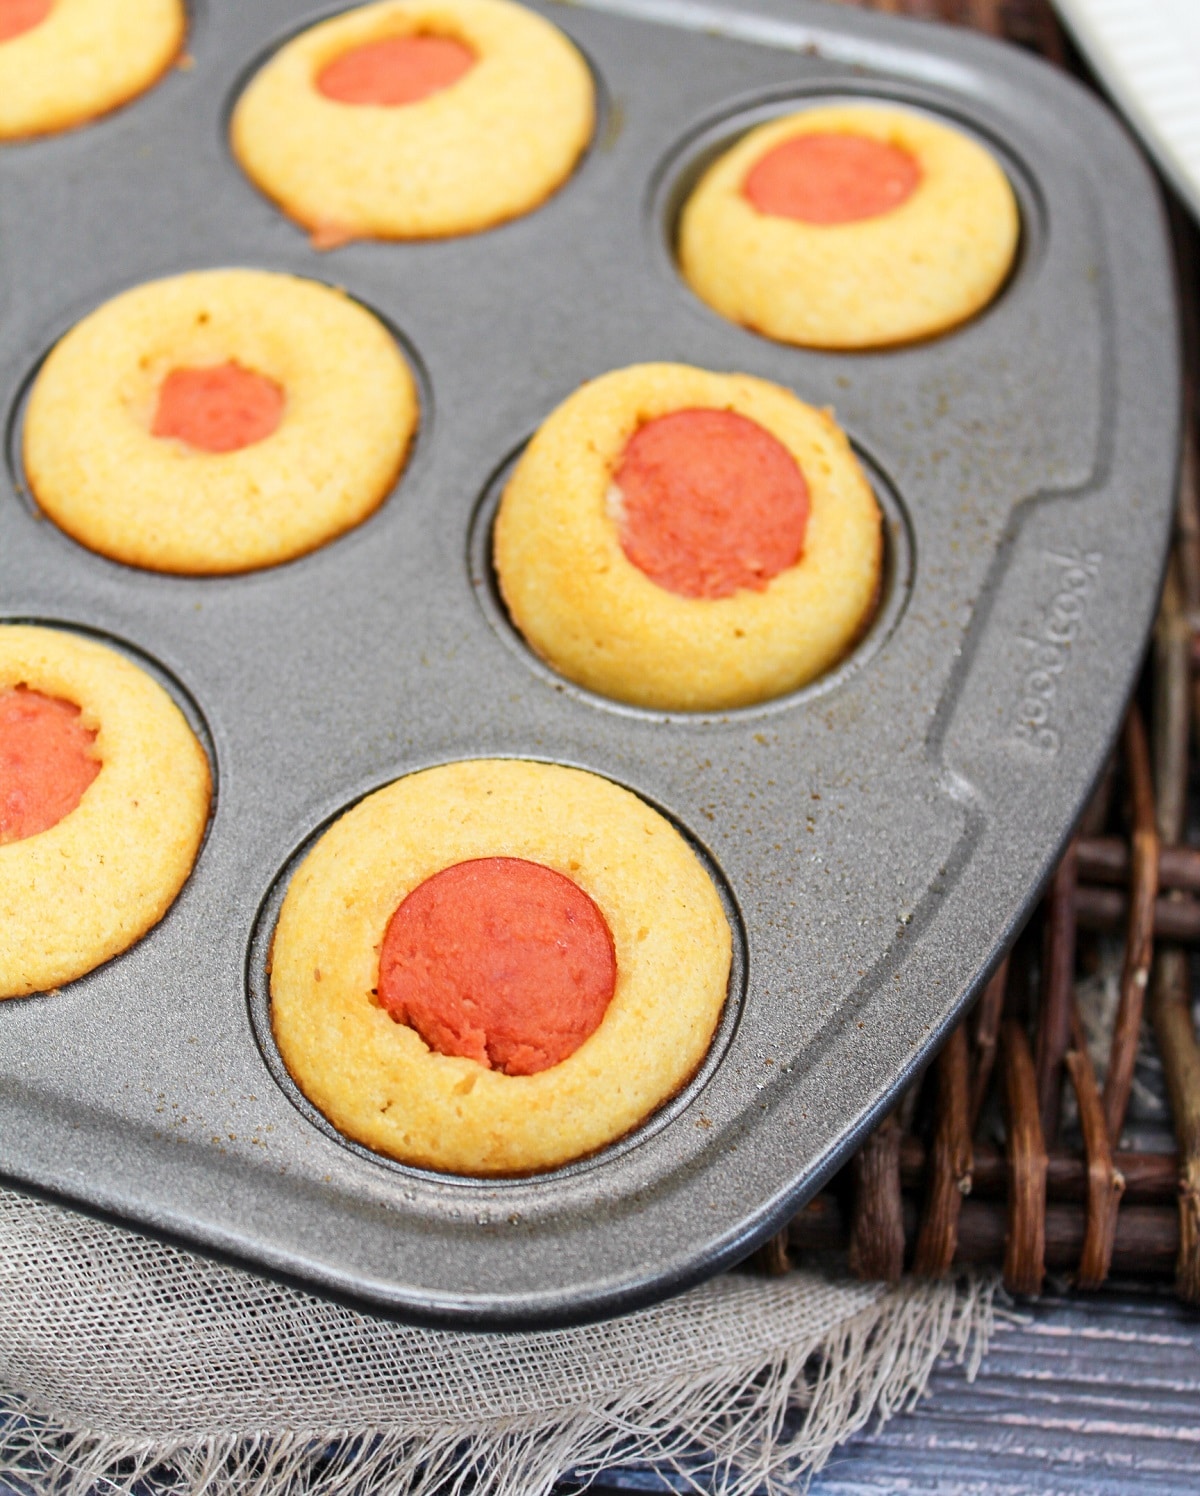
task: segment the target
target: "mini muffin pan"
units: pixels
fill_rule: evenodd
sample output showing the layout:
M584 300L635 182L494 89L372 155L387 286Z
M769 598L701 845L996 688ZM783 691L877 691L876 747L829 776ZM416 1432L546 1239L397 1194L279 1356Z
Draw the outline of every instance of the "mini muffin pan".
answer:
M1090 95L1034 60L970 35L791 0L736 7L679 0L608 0L543 8L591 60L601 103L595 142L570 182L536 213L476 237L416 244L354 243L322 256L249 185L228 154L227 111L251 69L284 38L328 12L283 0L212 0L193 15L188 64L130 107L78 133L0 149L0 396L9 411L9 468L0 493L0 604L4 617L85 629L150 662L200 727L220 785L213 821L191 880L161 925L126 954L60 992L0 1003L0 1171L6 1179L352 1301L430 1323L502 1327L562 1324L630 1309L730 1265L785 1221L862 1139L978 990L1046 878L1111 744L1151 623L1171 518L1180 406L1175 306L1160 205L1150 176L1119 126ZM488 754L580 765L627 786L671 817L699 848L728 904L738 948L730 1003L707 1065L676 1101L621 1144L554 1174L474 1182L399 1166L346 1143L297 1095L273 1048L265 998L270 935L285 879L314 834L365 793L414 768ZM532 658L503 615L486 543L503 470L543 417L582 379L632 362L664 359L755 373L837 411L878 490L888 529L887 589L875 625L842 667L794 696L719 716L665 715L619 706L572 687ZM76 319L116 292L150 278L220 264L282 269L343 286L397 329L419 375L423 421L407 471L377 515L301 561L236 578L188 579L137 572L84 551L39 515L24 491L19 452L23 393L43 353ZM1024 215L1020 260L997 302L963 329L906 350L840 356L781 346L720 320L681 283L671 254L672 226L684 193L714 152L764 116L844 97L929 110L986 141L1010 174Z

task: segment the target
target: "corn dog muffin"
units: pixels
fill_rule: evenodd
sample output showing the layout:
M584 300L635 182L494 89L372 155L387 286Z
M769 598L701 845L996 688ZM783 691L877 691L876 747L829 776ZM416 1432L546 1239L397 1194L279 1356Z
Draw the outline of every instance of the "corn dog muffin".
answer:
M186 13L181 0L0 0L0 141L50 133L78 126L123 104L151 87L179 54L186 29Z
M1012 265L1020 236L1017 203L1003 170L986 149L960 131L913 111L869 105L846 105L806 110L755 128L707 171L683 208L677 246L682 273L697 295L723 316L779 341L828 349L864 349L899 344L944 333L977 313L995 297Z
M746 375L722 375L681 365L650 364L612 372L583 385L549 416L526 448L505 488L494 529L494 560L501 592L514 624L537 654L570 680L616 700L652 708L686 711L719 710L763 701L804 685L840 660L869 622L879 590L882 561L881 517L876 500L844 436L829 413L807 406L786 389Z
M195 574L239 572L287 561L329 541L368 517L386 497L403 467L419 415L415 381L392 335L370 312L337 290L287 275L245 269L189 273L143 285L110 300L74 327L52 350L33 385L24 430L24 462L32 493L48 515L78 542L117 561L158 571Z
M414 239L474 233L533 210L564 183L591 138L595 111L593 82L585 61L556 27L510 0L381 0L314 26L284 46L252 80L235 108L230 132L235 156L254 183L326 248L356 237Z
M636 1127L687 1083L706 1055L727 995L732 939L719 897L697 856L672 826L633 794L589 772L523 761L475 760L414 773L369 796L340 818L319 840L294 876L281 909L271 957L272 1025L280 1053L301 1090L344 1135L402 1162L465 1175L510 1175L550 1169L598 1150Z
M62 629L0 624L0 929L0 999L43 991L77 978L128 948L164 916L190 872L208 819L211 777L207 757L173 700L144 671L110 648Z

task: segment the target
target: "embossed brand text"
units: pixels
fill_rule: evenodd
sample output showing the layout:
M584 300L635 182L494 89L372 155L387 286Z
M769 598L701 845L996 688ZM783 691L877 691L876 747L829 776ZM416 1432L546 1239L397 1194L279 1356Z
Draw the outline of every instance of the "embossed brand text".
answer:
M1043 753L1054 755L1060 746L1060 730L1055 724L1055 707L1063 674L1069 663L1072 644L1081 631L1102 559L1101 553L1071 550L1043 552L1043 557L1052 569L1054 592L1036 628L1017 637L1026 657L1012 733L1017 740Z

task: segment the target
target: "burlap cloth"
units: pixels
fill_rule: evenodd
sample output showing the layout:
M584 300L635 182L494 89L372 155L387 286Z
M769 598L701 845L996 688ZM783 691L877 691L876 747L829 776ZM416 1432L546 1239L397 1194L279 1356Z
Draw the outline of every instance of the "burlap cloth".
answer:
M568 1470L585 1476L618 1464L666 1463L714 1493L745 1493L790 1482L873 1416L885 1416L918 1396L939 1354L977 1363L991 1324L991 1288L974 1282L883 1288L800 1270L778 1278L730 1273L653 1309L581 1329L500 1336L421 1330L372 1317L13 1191L0 1192L0 1477L36 1492L167 1490L194 1493L431 1493L469 1488L483 1496L539 1496Z

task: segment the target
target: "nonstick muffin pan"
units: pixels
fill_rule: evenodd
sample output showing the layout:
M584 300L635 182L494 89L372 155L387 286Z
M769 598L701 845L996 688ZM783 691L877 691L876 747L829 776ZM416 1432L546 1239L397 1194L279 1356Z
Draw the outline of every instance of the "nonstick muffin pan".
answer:
M321 255L248 184L227 151L227 111L249 72L279 41L328 12L283 0L213 0L193 15L189 65L125 110L78 133L0 149L0 395L11 414L0 535L3 616L86 629L150 664L197 725L214 761L216 812L192 877L164 922L132 950L60 992L0 1004L0 1170L7 1179L360 1303L428 1322L483 1327L554 1325L614 1313L666 1294L734 1262L785 1220L859 1142L977 991L1047 875L1113 739L1154 610L1171 515L1180 403L1175 311L1160 205L1149 174L1120 127L1089 95L1032 59L969 35L790 0L738 8L660 0L543 7L591 60L602 105L594 145L567 186L534 214L473 238L415 244L357 243ZM708 1061L689 1087L635 1136L557 1173L502 1182L455 1179L398 1166L341 1140L293 1088L272 1046L264 989L272 923L294 862L330 820L368 791L418 767L489 754L587 767L639 793L691 836L725 897L737 948L729 1005ZM838 413L875 485L888 522L887 587L876 623L844 665L798 695L716 717L655 714L612 704L569 685L533 658L506 621L488 565L488 528L506 468L545 414L588 376L638 361L665 359L763 375ZM185 579L132 570L82 550L39 515L24 490L19 455L23 395L41 356L76 319L119 290L157 276L220 264L282 269L343 286L398 330L421 381L423 418L410 465L383 508L360 528L296 563L240 577ZM683 194L714 151L762 118L818 100L877 99L931 111L984 139L1009 172L1024 216L1020 262L994 305L966 327L926 344L884 353L837 355L784 347L720 320L686 289L671 258L672 224Z

